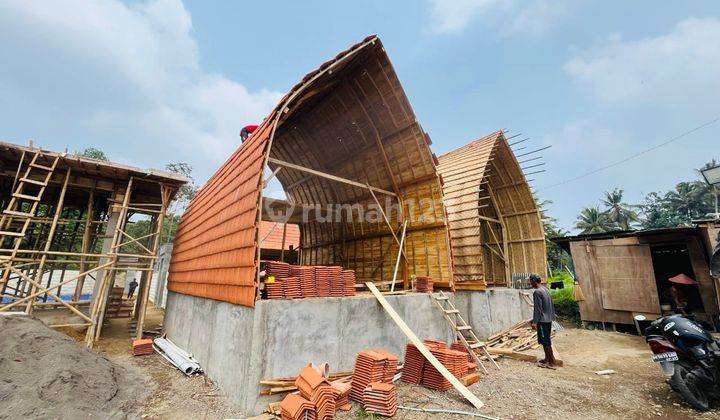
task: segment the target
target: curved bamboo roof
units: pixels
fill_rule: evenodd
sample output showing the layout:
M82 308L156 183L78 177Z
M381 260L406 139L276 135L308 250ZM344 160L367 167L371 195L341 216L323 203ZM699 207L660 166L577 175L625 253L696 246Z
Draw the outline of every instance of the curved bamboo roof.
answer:
M534 272L544 278L546 274L546 248L543 228L538 207L519 164L502 132L498 131L439 157L439 169L443 182L444 202L448 217L455 287L462 288L464 283L483 282L498 286L506 285L512 274Z
M392 278L402 221L408 222L400 280L414 274L431 276L439 283L451 284L448 240L440 184L428 137L418 123L381 42L376 36L370 36L309 73L280 102L255 132L208 181L188 207L178 230L169 277L169 290L253 307L256 295L258 254L257 229L260 216L263 167L267 164L282 185L291 204L305 208L338 204L343 207L332 213L338 220L314 216L300 223L302 264L311 265L339 265L355 270L358 281L388 281ZM371 210L376 201L389 207L386 215L393 233L381 212Z

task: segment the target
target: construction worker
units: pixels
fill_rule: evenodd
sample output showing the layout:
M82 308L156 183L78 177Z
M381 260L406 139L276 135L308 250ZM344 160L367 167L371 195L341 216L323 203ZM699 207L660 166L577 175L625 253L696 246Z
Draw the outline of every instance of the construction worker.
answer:
M533 273L529 278L531 287L534 289L533 294L533 301L534 305L532 323L532 328L537 331L538 343L544 348L545 358L538 362L538 366L555 369L556 361L553 353L551 339L552 323L555 317L555 312L550 293L546 287L541 284L541 280L538 275Z
M241 142L244 142L258 127L258 125L246 125L246 126L242 128L241 133L240 131Z
M134 277L131 282L128 285L128 299L131 299L133 296L136 289L138 285L138 282L137 282Z

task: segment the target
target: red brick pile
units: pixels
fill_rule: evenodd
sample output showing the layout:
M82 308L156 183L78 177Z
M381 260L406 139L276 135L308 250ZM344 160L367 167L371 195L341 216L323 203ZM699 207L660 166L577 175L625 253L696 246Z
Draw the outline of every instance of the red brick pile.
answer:
M133 340L132 347L133 355L135 356L148 355L154 353L153 344L153 339L139 339Z
M373 382L391 382L397 368L397 357L387 351L379 349L367 350L358 353L356 360L351 382L350 399L360 402L363 402L363 394L368 385Z
M401 380L405 382L416 384L421 384L429 388L440 390L446 390L452 388L452 384L444 378L440 372L432 366L412 343L407 343L406 348L405 357ZM472 371L476 370L476 365L470 362L470 355L465 351L455 350L447 347L445 342L434 340L424 340L424 343L435 357L457 378L462 378Z
M458 351L463 352L467 354L468 362L472 362L472 358L463 344L459 342L455 342L451 344L450 349Z
M315 410L315 406L308 400L297 394L290 394L283 399L280 406L281 408L281 420L313 420L317 419L317 414Z
M365 389L363 395L363 405L366 412L378 414L384 416L391 417L395 415L397 411L397 403L395 387L393 384L376 382L372 382Z
M316 371L313 367L309 365L302 369L295 382L300 395L314 405L318 420L332 419L335 413L336 406L331 385L326 378Z
M430 277L423 277L420 276L416 277L416 288L417 292L433 292L433 279Z

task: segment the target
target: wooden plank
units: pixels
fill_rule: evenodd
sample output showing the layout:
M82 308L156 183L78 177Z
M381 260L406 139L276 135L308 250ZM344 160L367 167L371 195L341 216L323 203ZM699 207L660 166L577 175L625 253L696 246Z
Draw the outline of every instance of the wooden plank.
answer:
M382 189L370 186L365 184L315 170L273 158L268 158L268 162L288 168L312 174L316 176L348 184L364 189L370 189L373 191L378 192L395 197L395 193Z
M374 284L366 281L365 285L372 293L391 318L402 331L410 340L413 344L443 377L451 383L474 407L478 409L482 408L484 404L444 366L437 359L408 326L387 301Z
M504 356L519 360L533 362L537 362L537 358L535 355L518 352L511 349L503 348L491 347L487 347L487 351L491 354L495 354Z

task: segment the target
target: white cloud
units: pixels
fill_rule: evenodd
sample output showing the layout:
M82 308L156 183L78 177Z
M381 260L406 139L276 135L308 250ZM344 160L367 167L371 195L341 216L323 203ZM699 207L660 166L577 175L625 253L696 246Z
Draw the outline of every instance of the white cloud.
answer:
M531 0L527 1L511 0L430 0L432 27L433 32L440 34L458 33L464 31L474 20L481 20L481 24L498 32L501 36L510 37L534 37L542 35L560 19L568 15L575 2L570 2L563 0Z
M710 104L717 105L717 93L720 89L720 20L714 18L692 18L680 21L670 33L628 42L619 35L611 36L594 47L567 61L564 66L565 71L602 101L613 103L626 101L671 104L681 103L690 107L704 107Z
M252 93L242 85L222 75L205 72L199 65L198 46L193 34L191 17L180 0L150 0L126 4L117 0L69 1L0 2L0 54L7 58L0 67L0 95L6 98L0 102L0 113L9 119L11 115L33 114L38 124L44 122L69 136L79 133L108 141L97 145L109 150L109 155L136 154L139 164L146 164L151 156L162 156L158 166L171 159L184 159L201 166L205 176L237 146L239 130L244 124L260 120L281 97L281 93L262 90ZM28 137L35 127L28 125Z

